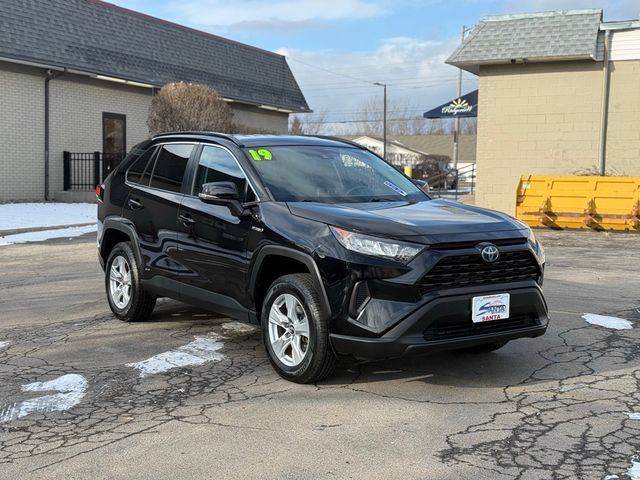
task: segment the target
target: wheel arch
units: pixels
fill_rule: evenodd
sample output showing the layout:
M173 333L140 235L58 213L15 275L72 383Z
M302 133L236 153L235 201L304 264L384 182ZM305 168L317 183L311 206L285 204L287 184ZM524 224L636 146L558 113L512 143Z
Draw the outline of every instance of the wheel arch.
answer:
M105 264L110 252L116 244L122 241L130 241L133 246L133 250L139 265L143 265L139 245L138 238L134 226L127 220L123 218L109 218L104 221L103 230L99 247L99 254L102 260Z
M327 317L331 317L331 309L327 294L317 264L310 255L291 248L274 245L269 245L260 249L252 266L248 286L256 309L256 313L259 319L263 300L272 281L281 276L292 273L306 273L310 274L319 293L323 312ZM277 261L278 269L272 272L268 267ZM305 268L292 268L296 265Z

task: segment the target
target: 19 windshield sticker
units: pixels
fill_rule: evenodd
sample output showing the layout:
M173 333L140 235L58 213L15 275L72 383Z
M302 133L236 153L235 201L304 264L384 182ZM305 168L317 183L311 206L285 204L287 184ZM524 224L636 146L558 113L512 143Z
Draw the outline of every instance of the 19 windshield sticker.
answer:
M384 182L384 186L385 185L396 192L397 193L403 196L405 196L408 194L399 187L393 183L387 180L387 181Z
M249 152L252 157L254 161L271 160L273 158L272 154L269 150L265 149L253 150L255 149L250 149Z

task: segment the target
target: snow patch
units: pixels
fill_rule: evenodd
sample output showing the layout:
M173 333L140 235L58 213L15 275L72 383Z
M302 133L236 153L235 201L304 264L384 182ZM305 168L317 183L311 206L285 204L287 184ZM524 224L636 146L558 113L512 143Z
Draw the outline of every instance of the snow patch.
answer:
M633 323L628 320L616 317L606 316L588 313L581 316L585 320L589 323L600 326L604 327L618 330L627 329L632 329Z
M225 345L220 341L220 337L212 336L206 337L196 337L194 341L189 343L174 350L158 354L140 362L126 364L126 366L132 367L140 371L140 377L145 377L149 375L160 373L176 368L201 365L207 362L214 361L221 361L225 356L218 351Z
M636 420L640 420L640 412L624 412L624 414L628 416L629 419Z
M617 480L619 479L618 475L614 475L609 475L605 476L603 480Z
M36 382L22 386L23 392L39 392L56 391L57 393L19 402L17 402L0 409L0 423L6 422L18 419L31 414L38 413L42 414L57 411L66 411L80 403L86 392L87 386L87 381L83 376L76 374L67 374L52 380L44 382Z
M95 203L12 203L0 205L0 230L9 230L26 228L45 227L52 227L64 225L72 225L92 223L96 221L96 210L97 208Z
M58 238L70 238L97 231L96 230L96 225L89 225L91 226L77 227L72 227L61 229L56 229L23 233L19 234L9 235L0 238L0 246L23 243L44 241L49 239Z
M632 460L632 465L627 471L627 473L631 480L640 480L640 462L639 462Z
M9 341L0 341L0 349L4 348L9 346L11 342Z

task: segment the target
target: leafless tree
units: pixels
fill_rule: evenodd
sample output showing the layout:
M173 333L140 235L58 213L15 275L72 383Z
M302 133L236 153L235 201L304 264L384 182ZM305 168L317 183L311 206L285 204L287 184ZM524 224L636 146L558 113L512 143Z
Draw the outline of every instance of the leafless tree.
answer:
M289 133L296 135L318 135L326 133L326 121L327 113L326 109L321 111L312 113L294 115L290 118L289 125Z
M215 90L205 85L178 82L165 85L152 99L147 122L151 134L173 131L206 131L229 132L233 129L232 120L233 116L230 107Z

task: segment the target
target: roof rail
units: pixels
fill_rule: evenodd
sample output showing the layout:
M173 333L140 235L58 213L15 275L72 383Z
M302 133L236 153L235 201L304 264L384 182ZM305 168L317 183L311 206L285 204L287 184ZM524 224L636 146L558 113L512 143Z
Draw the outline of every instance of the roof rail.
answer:
M336 141L348 144L352 146L357 147L364 150L368 150L366 147L353 141L339 137L335 136L319 135L310 135L304 134L306 135L299 135L299 136L319 138L322 139Z
M222 138L230 141L242 148L243 144L231 134L226 134L217 132L201 131L176 131L174 132L165 132L154 135L153 138L168 136L193 135L215 137Z

